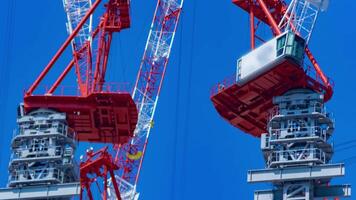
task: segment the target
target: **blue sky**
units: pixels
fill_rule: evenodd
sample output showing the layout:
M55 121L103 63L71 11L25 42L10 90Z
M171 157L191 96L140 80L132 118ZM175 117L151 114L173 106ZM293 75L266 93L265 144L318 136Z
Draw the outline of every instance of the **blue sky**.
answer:
M232 127L217 114L210 101L210 89L213 85L234 73L236 60L249 50L248 18L246 13L236 7L229 1L219 1L187 0L177 34L155 118L155 124L152 131L138 187L142 199L252 199L254 189L268 189L270 185L250 185L246 183L246 173L248 169L257 169L265 167L259 147L259 140L247 135ZM4 0L0 9L0 123L0 183L2 187L7 183L7 167L10 154L10 142L12 131L16 126L16 106L22 101L23 90L31 84L61 44L66 39L65 18L61 0L41 1L18 1ZM334 97L327 105L328 109L334 113L336 124L336 130L333 140L336 144L356 139L355 125L356 108L354 103L356 87L355 81L356 67L355 51L356 41L356 29L354 25L356 1L331 1L329 11L321 14L310 44L311 49L327 75L332 77L336 84ZM156 1L132 1L132 28L115 36L108 71L109 80L134 83L143 51ZM335 179L333 183L347 183L356 185L356 158L347 160L346 177ZM336 152L333 160L337 162L356 155L356 147ZM60 71L69 60L70 52L66 52L44 84L53 79L54 75ZM84 152L84 145L80 145L77 154ZM67 79L67 84L74 84L71 79ZM8 9L12 3L14 9Z

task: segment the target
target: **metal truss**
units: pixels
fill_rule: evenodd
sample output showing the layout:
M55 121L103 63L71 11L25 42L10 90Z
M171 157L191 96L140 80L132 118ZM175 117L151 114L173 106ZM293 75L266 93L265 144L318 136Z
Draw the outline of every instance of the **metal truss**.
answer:
M120 169L118 173L120 189L122 199L137 199L136 186L143 160L149 135L154 123L153 119L168 62L183 4L183 0L158 0L153 20L148 37L135 86L133 93L133 98L137 106L139 112L137 125L132 140L127 145L116 146L117 151L116 156Z
M55 185L60 184L75 183L78 181L79 173L78 167L74 159L74 152L76 148L76 137L74 132L68 127L65 115L50 110L40 109L25 115L20 115L17 121L19 127L12 140L12 152L9 168L9 178L8 183L9 189L14 191L18 188L26 187L29 191L35 187L46 187L47 184ZM34 199L38 198L29 194L29 198ZM74 186L70 186L69 189L73 189ZM50 196L42 196L43 199ZM62 194L67 197L68 193ZM38 195L34 193L32 195Z
M67 30L69 35L72 34L73 30L77 27L87 12L88 12L92 5L92 1L90 0L63 0L63 4L65 11L67 15L67 24L66 22ZM82 27L76 36L72 41L72 45L73 51L76 51L83 47L86 43L86 42L91 40L92 26L92 16L90 16L90 17Z
M317 1L307 0L292 0L278 26L280 30L285 31L289 30L299 34L306 42L307 45L310 39L320 10L326 10L328 0L321 0Z
M78 77L79 83L83 83L91 80L87 78L86 70L87 71L91 61L91 55L94 52L91 52L92 40L92 14L88 20L84 23L82 27L72 41L71 41L74 58L73 63L76 67L77 74L82 75ZM86 14L92 6L92 0L63 0L63 4L65 11L67 15L67 21L66 25L68 34L71 35L73 31L80 23ZM87 93L82 89L81 93Z
M289 200L314 200L317 193L318 198L333 196L337 196L336 191L325 196L315 191L316 187L325 187L329 186L330 179L344 175L344 168L343 164L333 165L329 164L333 153L332 145L328 143L334 129L334 121L329 117L332 115L327 112L323 104L323 96L317 93L307 89L294 89L281 96L274 98L273 103L277 106L271 112L268 123L268 133L262 135L261 140L261 146L266 162L266 169L262 170L253 170L248 173L248 181L253 183L262 182L272 182L279 192L255 193L255 199L272 200L276 199ZM349 193L344 192L343 197L349 196Z

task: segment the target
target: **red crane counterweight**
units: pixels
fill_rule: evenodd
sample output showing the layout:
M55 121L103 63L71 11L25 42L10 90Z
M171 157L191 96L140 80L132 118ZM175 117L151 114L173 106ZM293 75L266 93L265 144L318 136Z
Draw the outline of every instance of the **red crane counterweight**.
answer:
M39 96L35 95L24 97L24 106L27 113L40 108L48 108L62 113L66 113L67 120L70 127L76 132L78 141L97 142L105 143L122 144L127 142L133 135L137 122L138 112L135 104L130 94L128 93L116 93L103 92L99 93L93 93L86 97L76 96Z

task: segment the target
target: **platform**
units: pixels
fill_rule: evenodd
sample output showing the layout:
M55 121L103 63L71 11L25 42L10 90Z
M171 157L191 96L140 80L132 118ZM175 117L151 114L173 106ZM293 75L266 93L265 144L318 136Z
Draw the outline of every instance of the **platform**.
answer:
M101 93L93 93L86 97L70 96L26 96L24 99L24 105L26 113L28 113L39 108L45 108L52 109L56 111L66 113L68 124L76 132L78 141L110 143L118 144L125 143L132 137L137 123L138 115L136 106L130 94L128 93L113 93L103 92Z
M344 176L345 172L345 168L344 164L331 164L327 165L307 166L292 167L284 168L274 168L258 170L251 170L248 172L247 181L250 183L271 182L278 183L278 182L295 181L316 180L321 179L328 179L330 178Z
M292 60L286 59L276 67L264 74L258 77L252 82L242 85L235 82L227 86L223 85L217 86L221 89L217 89L215 94L210 97L216 109L221 116L231 124L239 129L256 137L260 137L262 133L267 132L266 127L270 109L272 109L273 105L272 101L274 96L279 96L292 89L297 88L310 88L322 93L327 89L324 86L306 74L303 68L296 64Z
M0 189L0 200L11 200L26 199L30 200L39 199L43 199L68 198L68 199L72 198L72 197L80 194L80 183L78 182L79 183L57 184L49 185L35 186L20 188L8 188Z
M303 39L291 32L287 32L272 39L254 50L243 56L237 62L237 66L236 75L228 80L218 84L212 89L211 99L216 109L221 116L230 123L243 131L256 137L260 137L262 133L266 133L267 119L270 111L273 107L273 97L282 95L291 89L302 88L307 88L321 94L325 94L327 89L324 85L315 78L309 77L308 70L303 67L304 53L305 43Z
M314 188L314 195L313 193L314 198L321 198L319 199L330 198L351 197L351 186L349 185L336 185L332 186L319 186ZM264 190L260 191L256 191L254 197L255 200L279 200L283 198L283 191L281 190Z

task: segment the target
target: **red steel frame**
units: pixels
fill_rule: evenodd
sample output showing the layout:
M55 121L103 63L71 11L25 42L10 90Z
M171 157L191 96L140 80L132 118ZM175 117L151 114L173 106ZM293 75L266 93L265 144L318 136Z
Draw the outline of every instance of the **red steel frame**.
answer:
M106 4L106 10L97 28L93 31L92 38L99 37L98 46L96 57L94 77L91 76L92 62L94 59L92 54L94 50L90 51L91 46L89 40L87 45L75 53L74 57L74 63L72 60L67 67L52 86L46 95L51 95L55 90L73 66L79 64L75 61L78 60L77 54L82 51L87 51L89 60L87 69L83 74L80 69L76 69L76 72L80 89L82 96L88 95L90 92L100 91L105 79L105 74L107 67L107 62L109 55L112 36L113 32L119 32L123 29L129 28L130 24L129 11L129 0L109 0L108 4ZM95 2L85 16L59 49L26 93L26 96L31 96L37 87L66 49L74 38L78 33L86 22L96 9L102 0L96 0ZM93 84L88 84L92 81L86 81L85 84L81 81L82 77L86 77L88 79L93 79Z
M291 89L300 87L313 89L313 90L324 94L324 100L327 101L332 97L333 91L333 87L329 80L324 74L307 45L305 51L316 73L315 79L309 75L309 71L304 71L303 67L288 59L280 63L276 63L274 68L251 81L243 85L237 84L235 77L231 82L219 84L213 91L211 99L216 109L222 117L245 132L259 138L262 133L266 132L266 124L268 119L269 111L273 106L272 102L273 96L278 96ZM249 26L251 41L250 39L251 50L255 49L257 39L264 43L263 38L259 37L256 32L261 25L263 23L270 27L274 36L280 35L282 33L277 24L283 17L287 9L287 4L282 0L233 0L233 3L248 12L250 20ZM291 23L292 31L294 26ZM257 19L257 23L254 21Z
M25 110L28 112L40 108L50 108L67 114L68 119L68 123L77 133L79 141L106 142L117 144L126 143L133 134L137 121L138 114L136 106L128 90L113 90L111 85L105 84L105 77L110 49L113 33L126 29L130 27L129 6L129 0L109 0L105 5L106 10L102 16L98 25L91 33L91 39L87 41L82 47L74 47L73 58L51 87L45 94L39 95L33 94L38 86L67 48L102 1L103 0L97 0L88 11L74 30L68 37L26 93L24 99ZM54 95L55 91L74 66L79 90L79 95ZM88 59L82 65L84 59Z
M118 184L115 176L114 171L119 169L119 167L114 161L112 157L108 151L108 147L105 147L96 152L91 151L93 150L88 150L86 154L86 160L81 162L80 167L80 177L81 187L80 196L80 200L82 200L84 192L86 191L87 195L90 200L94 200L93 196L91 186L92 188L93 183L96 183L98 187L97 189L101 192L102 199L108 199L108 175L110 175L111 181L114 189L115 195L118 200L121 200L121 197ZM99 188L99 184L102 184L97 181L104 181L103 188Z
M266 24L270 27L274 35L278 35L282 33L276 22L281 20L287 9L287 5L284 0L233 0L233 3L237 5L246 11L249 12L250 22L251 48L254 49L255 47L255 37L260 38L255 34L259 24L255 27L255 17ZM307 46L305 50L306 54L313 66L317 74L321 79L323 83L327 88L325 96L325 102L332 98L333 93L333 89L332 85L327 77L323 72L321 68L308 46Z
M74 129L77 134L77 139L80 141L101 142L115 144L120 144L128 142L133 135L134 130L136 126L138 115L136 105L128 91L114 90L111 85L105 85L105 77L110 49L113 33L117 32L130 27L129 6L129 0L109 0L105 5L106 10L102 16L98 25L95 30L91 33L91 37L83 47L73 48L73 58L48 91L44 94L38 95L34 93L42 80L46 77L48 73L77 35L83 26L103 0L97 0L87 12L78 25L65 41L26 93L24 99L25 110L28 112L40 108L50 108L67 114L67 120L70 127ZM92 188L92 184L100 179L104 182L102 198L107 200L108 182L108 175L110 175L114 190L117 199L121 199L119 188L115 176L114 171L120 169L108 152L107 147L96 152L88 151L86 161L82 162L80 166L80 174L81 190L80 199L83 199L85 191L88 198L93 199ZM54 95L55 91L74 66L77 78L79 91L78 95ZM87 59L84 66L80 63L83 58ZM95 40L97 45L93 46Z
M153 22L141 64L134 92L132 98L128 92L114 91L104 84L107 64L113 32L118 32L130 26L129 9L129 0L111 0L105 5L106 10L97 28L92 32L91 40L81 47L73 46L73 58L48 91L43 95L33 95L34 91L78 33L85 22L99 5L102 0L97 0L92 6L30 88L26 93L24 99L26 112L43 107L50 108L67 113L69 124L77 133L79 141L105 142L115 144L114 148L119 147L114 161L108 152L107 147L96 153L88 152L86 161L82 162L80 167L81 191L81 200L85 190L89 199L93 199L91 188L92 183L100 178L104 180L104 192L102 198L107 199L108 180L106 176L110 174L116 198L121 199L120 192L122 188L118 186L114 171L118 170L118 174L135 190L144 156L151 127L148 121L152 122L159 95L162 85L169 57L183 2L168 1L158 0ZM80 94L76 96L53 95L56 90L74 66ZM128 138L132 136L138 119L137 106L141 115L147 118L141 117L138 125L142 127L127 144ZM98 40L97 51L93 50L91 41ZM122 121L123 118L128 119L123 123L107 124L111 121ZM107 128L115 129L114 133ZM85 118L81 117L83 114L87 114ZM85 130L86 135L80 134ZM79 63L84 60L85 65ZM155 37L157 33L160 37Z

